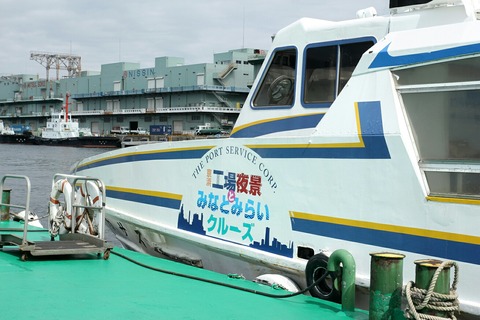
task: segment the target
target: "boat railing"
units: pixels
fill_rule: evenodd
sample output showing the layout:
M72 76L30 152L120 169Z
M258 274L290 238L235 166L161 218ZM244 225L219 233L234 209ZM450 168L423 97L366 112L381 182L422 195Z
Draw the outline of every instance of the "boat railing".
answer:
M57 179L67 179L74 190L78 185L85 184L89 181L93 182L96 186L100 193L100 197L101 201L96 205L90 205L86 204L76 203L75 198L75 192L70 193L71 199L70 199L72 206L71 230L76 230L77 214L80 211L77 209L87 209L98 210L98 214L100 214L99 220L98 231L98 237L103 240L105 237L105 215L104 211L105 199L105 188L103 182L99 179L85 176L81 176L58 173L54 175L52 183L52 189Z
M105 189L102 180L89 177L60 174L56 174L53 179L54 183L65 179L74 186L85 184L85 200L84 204L74 201L76 191L70 193L72 206L70 231L58 233L59 238L58 241L54 241L54 236L50 230L51 237L51 241L29 241L27 237L28 231L38 231L45 232L43 228L29 230L30 214L29 210L31 185L28 177L20 175L5 175L0 182L0 194L2 194L2 199L0 203L0 207L9 207L5 216L2 214L2 220L9 221L9 216L6 220L6 215L10 215L10 208L17 208L26 210L23 216L20 214L16 215L19 219L24 220L23 237L21 238L15 234L22 230L19 228L12 228L7 226L7 231L15 232L13 234L0 234L0 247L7 243L10 245L18 245L22 255L21 259L26 261L29 255L36 256L67 255L80 254L97 254L98 257L102 252L105 260L109 258L110 251L114 246L105 240L105 216L104 212L105 204ZM23 179L26 183L26 198L25 205L11 205L7 196L3 201L3 195L5 183L7 179ZM88 209L95 210L93 215L97 214L96 223L96 231L91 221L87 221L90 227L88 232L77 232L76 226L78 209ZM87 188L94 186L87 187L87 182L92 182L97 186L98 190L97 196L101 201L89 201ZM64 193L65 199L68 199L67 194ZM83 210L82 214L90 214Z
M8 179L15 180L13 179L20 180L25 180L26 186L26 194L25 205L18 205L7 203L0 203L0 206L11 208L23 209L25 213L23 218L19 217L25 221L24 226L22 242L22 245L27 245L28 243L27 239L28 223L30 200L31 183L28 177L23 175L5 175L2 179L0 185L0 195L3 195L4 187L5 183Z
M52 185L59 179L66 179L71 183L72 187L91 181L96 185L100 193L102 201L95 205L75 203L75 192L72 192L71 196L72 210L71 230L76 230L76 221L78 209L87 209L98 210L98 215L100 213L98 229L98 237L103 240L105 237L105 219L104 208L105 190L103 182L98 179L90 177L62 174L56 173L53 179ZM26 194L25 205L21 205L8 203L0 202L0 206L24 210L25 213L23 217L21 215L17 215L18 218L25 221L22 240L22 245L27 246L28 242L27 236L28 230L28 221L30 204L31 184L29 178L23 175L4 175L0 183L0 195L3 195L3 191L5 190L5 184L7 180L25 180L26 188Z

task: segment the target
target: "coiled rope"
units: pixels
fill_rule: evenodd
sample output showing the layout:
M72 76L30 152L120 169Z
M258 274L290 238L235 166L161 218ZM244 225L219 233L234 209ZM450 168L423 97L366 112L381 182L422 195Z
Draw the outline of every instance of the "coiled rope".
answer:
M454 313L459 310L458 296L456 292L459 274L457 263L452 261L444 261L436 270L433 276L428 290L416 288L411 280L405 287L403 293L407 300L408 305L405 311L405 317L408 319L423 320L440 320L451 319L456 320ZM449 294L442 294L434 292L434 289L441 271L446 267L451 267L455 267L454 279ZM420 313L424 308L441 312L444 312L447 317L436 316Z

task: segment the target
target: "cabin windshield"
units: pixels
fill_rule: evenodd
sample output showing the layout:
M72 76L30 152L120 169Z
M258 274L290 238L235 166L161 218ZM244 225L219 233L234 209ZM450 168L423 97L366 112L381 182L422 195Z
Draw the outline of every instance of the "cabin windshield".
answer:
M420 167L424 173L432 196L441 196L480 199L480 141L479 137L480 127L480 57L464 59L393 71L397 79L397 88L402 98L404 106L416 144L420 160Z
M253 101L253 105L256 107L267 107L292 106L293 104L295 81L297 53L295 49L290 48L288 49L278 50L274 55L257 93Z
M311 46L306 49L303 98L303 103L312 106L320 104L331 104L342 90L350 78L361 57L374 43L372 40L364 41L353 40L353 43L345 43L325 46L316 44Z

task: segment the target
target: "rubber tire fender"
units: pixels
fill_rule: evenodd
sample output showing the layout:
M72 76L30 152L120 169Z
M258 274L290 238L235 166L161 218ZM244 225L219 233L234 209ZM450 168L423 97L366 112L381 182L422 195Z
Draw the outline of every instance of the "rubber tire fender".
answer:
M311 295L318 298L338 303L342 302L341 301L341 292L335 288L333 284L335 280L340 283L342 279L332 279L329 275L322 281L313 287L309 290ZM329 257L322 253L318 253L310 258L305 268L307 286L309 286L327 272L327 266Z

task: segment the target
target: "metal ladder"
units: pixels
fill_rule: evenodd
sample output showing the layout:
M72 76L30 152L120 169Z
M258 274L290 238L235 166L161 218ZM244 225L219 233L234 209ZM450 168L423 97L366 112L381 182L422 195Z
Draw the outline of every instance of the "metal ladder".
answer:
M83 254L97 254L98 256L102 254L104 259L108 259L113 245L104 239L105 233L105 216L104 209L105 205L103 201L99 205L91 206L74 204L75 191L71 193L72 213L72 225L71 230L75 230L75 224L78 208L98 210L98 214L100 214L99 224L98 237L88 234L71 232L66 234L59 234L59 241L28 241L28 217L30 201L31 184L28 176L18 175L5 175L2 179L0 185L0 195L3 191L6 179L22 179L26 181L26 202L25 206L0 203L0 206L4 206L12 208L17 208L25 210L23 237L21 238L12 234L0 234L0 247L4 244L9 244L18 245L22 255L22 260L27 260L29 255L36 256L70 255ZM52 186L58 178L65 178L69 180L74 189L78 182L93 181L98 187L102 195L102 199L105 199L105 190L103 182L99 179L83 176L56 174L53 179Z

